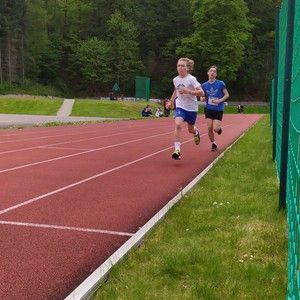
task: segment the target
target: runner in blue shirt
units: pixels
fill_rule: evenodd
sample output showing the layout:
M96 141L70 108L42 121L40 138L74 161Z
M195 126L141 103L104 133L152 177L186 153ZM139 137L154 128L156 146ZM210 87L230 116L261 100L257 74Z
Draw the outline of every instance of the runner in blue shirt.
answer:
M223 118L224 102L229 98L229 94L226 87L225 83L223 81L216 79L217 75L217 68L215 65L210 67L207 73L208 75L208 81L207 81L201 85L206 96L200 98L201 101L205 101L205 108L204 110L207 123L208 133L209 138L212 144L211 151L217 151L217 145L215 139L214 133L221 134L222 132L221 123Z

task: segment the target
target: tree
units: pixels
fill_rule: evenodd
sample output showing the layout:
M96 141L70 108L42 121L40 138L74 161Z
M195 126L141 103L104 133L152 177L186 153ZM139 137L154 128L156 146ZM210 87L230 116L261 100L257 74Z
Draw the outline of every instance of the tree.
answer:
M46 9L45 9L43 1L39 0L28 0L26 3L26 12L24 16L24 46L25 50L24 57L25 61L26 77L34 81L38 81L42 72L41 68L45 62L43 58L47 49L48 43L49 43L47 27L48 25L48 18Z
M270 83L273 77L273 73L275 28L275 7L281 3L281 0L246 0L249 8L249 19L253 27L251 40L247 45L245 53L245 59L240 69L240 79L236 84L239 94L243 94L250 99L259 99L268 100L270 96Z
M1 61L1 78L3 81L3 77L11 83L18 79L18 73L23 73L19 71L21 68L20 59L21 55L20 54L22 47L23 36L22 35L22 27L24 24L25 0L18 0L14 1L2 0L0 4L0 29Z
M133 84L135 76L140 68L142 67L142 63L140 59L139 49L139 45L137 41L137 30L135 25L131 21L126 21L124 16L121 12L117 10L113 14L108 22L108 35L109 41L112 50L111 55L113 63L113 71L115 78L118 83L123 85L123 90L127 89L126 88L127 84Z
M211 65L215 64L220 67L220 75L230 81L236 80L237 72L243 62L245 51L245 46L249 40L251 27L247 17L248 9L244 0L194 0L192 5L194 13L193 19L195 28L194 32L190 37L183 39L181 46L177 48L178 53L189 53L196 57L200 57L201 65L204 70L208 69Z
M94 38L89 39L89 40L81 42L77 50L71 57L71 61L74 65L78 66L79 71L84 79L89 82L93 84L94 95L97 96L97 88L99 83L106 83L112 80L112 61L111 52L112 50L108 42Z

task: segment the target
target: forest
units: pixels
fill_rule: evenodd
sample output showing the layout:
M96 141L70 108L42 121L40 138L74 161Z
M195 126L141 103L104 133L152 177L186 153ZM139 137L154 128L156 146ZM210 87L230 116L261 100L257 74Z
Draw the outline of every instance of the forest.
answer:
M0 86L20 85L37 83L47 86L53 86L64 95L86 97L107 96L116 82L119 86L121 93L127 96L135 96L135 76L145 76L151 79L151 97L164 98L170 96L173 88L172 79L177 75L176 64L179 57L189 57L195 61L194 75L201 82L207 80L207 69L212 65L217 65L219 70L218 78L226 82L231 97L247 100L269 101L271 93L271 81L273 77L275 24L275 9L282 1L269 0L111 0L0 0Z

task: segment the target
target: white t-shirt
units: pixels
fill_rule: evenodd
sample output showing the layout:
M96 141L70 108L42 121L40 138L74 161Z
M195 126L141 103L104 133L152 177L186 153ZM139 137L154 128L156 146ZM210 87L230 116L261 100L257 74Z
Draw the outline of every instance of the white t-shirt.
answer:
M174 86L177 94L177 99L175 100L176 106L188 111L197 111L198 113L198 106L197 97L193 95L187 94L180 94L179 92L180 88L185 87L191 90L194 90L201 85L193 75L189 74L187 76L182 78L183 77L178 76L173 79Z

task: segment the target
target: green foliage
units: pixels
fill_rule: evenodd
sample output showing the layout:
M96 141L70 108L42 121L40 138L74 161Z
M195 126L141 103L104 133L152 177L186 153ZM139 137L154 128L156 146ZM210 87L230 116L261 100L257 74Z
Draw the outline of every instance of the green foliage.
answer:
M61 0L52 1L20 0L13 1L3 0L0 4L0 50L1 54L0 77L0 84L6 81L11 83L29 80L45 84L57 84L78 94L93 95L97 90L100 95L107 94L115 82L119 82L122 92L130 96L134 95L134 79L136 75L150 77L152 97L168 96L172 91L172 79L176 74L176 62L179 56L188 56L196 61L194 74L202 83L206 78L206 69L212 64L218 64L220 71L220 77L230 86L230 92L242 96L256 97L256 100L267 100L273 69L274 19L276 6L280 0L234 0L230 1L220 0L213 1L207 0L147 0L143 1L131 0L75 0L71 1ZM78 72L78 65L74 64L73 56L81 45L94 38L107 43L104 48L110 47L112 60L106 74L91 74L91 71Z
M109 43L105 41L94 38L82 42L72 57L74 64L78 66L79 70L83 77L85 79L92 82L95 88L95 96L97 92L96 85L98 83L103 83L108 82L111 78L111 66L113 58L111 56L111 47Z
M225 1L221 0L212 1L208 0L193 0L193 7L196 8L194 14L194 24L195 30L191 37L184 40L184 44L176 51L183 53L190 46L193 50L195 58L199 52L201 65L204 69L208 69L212 65L216 64L220 70L219 75L229 81L235 80L244 58L246 42L249 40L251 27L247 17L248 9L244 0Z
M270 99L270 94L271 82L273 75L274 49L275 40L274 42L275 30L274 26L275 22L275 7L280 5L282 1L280 0L265 0L259 1L251 0L247 0L249 11L249 20L252 25L252 35L250 40L245 49L245 59L240 69L239 80L235 83L237 91L241 94L246 94L252 97L256 97L265 100Z
M125 87L129 84L134 81L135 76L142 67L142 62L140 59L139 49L139 45L137 41L137 34L138 34L136 26L131 22L126 20L124 16L120 11L116 10L112 15L110 20L108 22L108 37L111 45L111 49L110 54L113 64L112 65L112 70L114 74L114 79L122 84L121 89L125 92Z
M26 12L24 16L24 22L27 26L23 29L26 29L25 35L24 46L24 55L25 59L24 63L25 67L25 78L30 79L34 81L39 81L40 77L42 71L40 66L46 67L42 64L48 61L42 58L47 57L47 47L49 47L49 43L47 31L48 16L42 2L38 1L31 1L33 0L27 2Z
M49 35L49 40L45 47L44 51L41 56L40 67L39 65L40 71L40 81L46 84L48 83L52 83L57 82L56 76L59 71L59 66L61 58L63 55L63 45L62 38L59 36L55 34L51 35Z
M7 82L3 82L3 84L0 84L0 94L5 95L9 94L20 95L27 95L46 96L50 96L61 97L63 94L63 92L51 86L38 84L29 80L24 80L26 81L11 83Z

